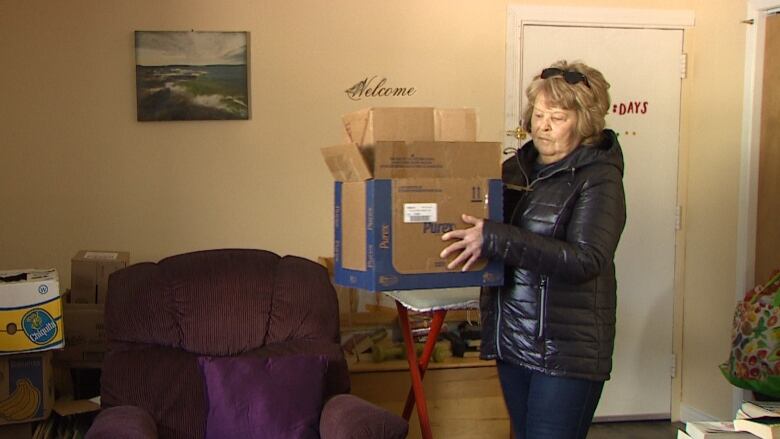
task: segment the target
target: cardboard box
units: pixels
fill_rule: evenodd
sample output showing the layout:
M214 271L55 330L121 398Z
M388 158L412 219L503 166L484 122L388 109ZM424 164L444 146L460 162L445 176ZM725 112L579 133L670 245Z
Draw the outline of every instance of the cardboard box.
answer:
M101 363L107 350L107 344L104 325L104 304L64 304L64 320L67 330L64 335L65 339L65 349L55 352L55 360L71 363Z
M52 378L51 351L41 353L12 355L0 357L0 424L27 422L48 418L55 400Z
M55 402L53 409L56 413L62 417L77 415L79 414L96 412L101 410L101 405L89 399L70 400L64 399Z
M372 146L340 145L322 149L323 156L335 179L335 282L341 285L375 291L497 285L503 282L503 264L499 261L482 261L468 271L448 270L446 266L449 261L439 257L441 250L449 245L441 240L441 235L450 230L469 226L461 221L462 213L498 221L502 221L502 185L500 179L500 144L491 142L430 142L378 142Z
M35 424L30 422L28 423L20 423L16 424L0 425L0 439L29 439L33 438L33 432L35 428Z
M54 269L39 270L33 269L0 271L0 330L0 355L60 348L63 346L62 303L59 288L58 272Z
M129 263L129 253L118 251L97 251L81 250L71 259L71 290L70 303L105 303L109 275L115 271L126 267Z
M477 133L477 118L475 110L470 108L445 109L426 107L376 107L364 109L344 115L342 119L346 137L346 143L355 143L361 146L374 144L381 141L476 141Z

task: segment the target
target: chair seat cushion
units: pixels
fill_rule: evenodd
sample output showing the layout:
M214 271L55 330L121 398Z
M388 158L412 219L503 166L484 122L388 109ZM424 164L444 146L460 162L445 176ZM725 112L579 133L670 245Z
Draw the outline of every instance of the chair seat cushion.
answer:
M319 439L318 425L323 404L324 380L327 364L326 356L299 355L263 358L249 355L233 357L199 357L198 362L204 381L207 408L206 439L236 437L258 439Z

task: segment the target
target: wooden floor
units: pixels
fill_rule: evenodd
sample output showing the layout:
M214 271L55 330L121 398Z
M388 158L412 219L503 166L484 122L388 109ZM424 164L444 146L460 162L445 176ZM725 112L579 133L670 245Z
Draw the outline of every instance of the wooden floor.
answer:
M509 422L495 367L488 362L476 362L463 359L450 358L445 361L433 364L426 374L424 382L426 398L433 436L437 439L510 439ZM403 360L394 360L376 364L364 362L350 364L352 393L395 413L401 413L409 390L408 364ZM682 423L666 421L596 422L592 426L586 439L676 439L678 428L685 428ZM409 424L409 434L407 439L422 439L416 411L413 411Z
M637 422L616 422L594 423L588 433L587 439L671 439L676 438L678 429L684 429L684 423L675 423L667 421L641 421Z

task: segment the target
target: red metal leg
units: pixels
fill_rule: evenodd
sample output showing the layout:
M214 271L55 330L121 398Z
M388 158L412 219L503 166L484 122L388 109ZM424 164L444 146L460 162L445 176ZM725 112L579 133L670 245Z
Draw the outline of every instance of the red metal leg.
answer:
M404 305L398 301L396 302L399 318L399 324L404 340L406 346L407 356L411 378L412 389L416 403L421 432L423 439L432 439L432 435L422 381L422 376L417 357L410 326L408 312ZM411 415L411 411L407 414L405 409L404 418L408 421Z
M421 380L423 379L431 357L434 350L436 341L440 332L447 310L437 310L433 312L433 317L428 337L424 346L421 358L419 360L419 365ZM414 407L415 401L414 389L410 388L404 409L403 416L407 419L410 417L412 408Z

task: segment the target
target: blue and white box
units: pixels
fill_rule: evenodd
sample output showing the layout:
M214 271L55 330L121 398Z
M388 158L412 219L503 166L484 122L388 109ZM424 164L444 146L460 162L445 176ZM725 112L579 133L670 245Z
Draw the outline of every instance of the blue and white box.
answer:
M460 219L462 214L498 221L502 221L502 185L500 179L500 144L491 142L400 142L378 142L371 146L341 145L323 149L323 155L336 180L334 211L334 264L335 282L340 285L374 291L445 288L500 285L503 281L503 262L481 260L468 271L447 269L448 261L438 256L449 243L441 240L441 235L449 230L471 227Z

